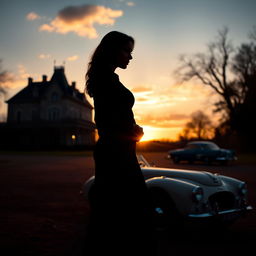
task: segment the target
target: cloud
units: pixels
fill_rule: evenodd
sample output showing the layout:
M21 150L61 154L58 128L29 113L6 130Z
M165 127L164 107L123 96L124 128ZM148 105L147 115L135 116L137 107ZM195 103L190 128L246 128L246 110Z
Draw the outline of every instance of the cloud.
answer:
M55 33L66 34L70 32L73 32L79 36L83 37L87 37L91 39L98 37L98 34L94 26L95 24L104 25L112 25L115 23L115 19L123 15L123 11L119 10L115 10L103 6L93 5L82 5L80 6L69 6L59 11L58 15L48 24L44 24L40 27L40 31L57 32Z
M69 61L75 61L80 57L78 55L74 55L69 57L66 59Z
M30 21L36 20L41 18L38 14L34 12L31 12L27 14L26 19Z
M26 78L30 77L30 75L27 71L26 67L22 64L19 64L18 67L18 74L17 79L23 80L21 79L28 79Z
M126 5L131 7L135 6L135 3L130 1L126 3Z
M144 86L137 86L132 89L133 93L152 93L152 89L148 87Z
M147 108L151 109L153 107L154 109L159 108L163 108L165 107L174 105L174 103L171 99L169 95L160 94L156 94L152 91L147 91L139 93L134 93L135 95L136 101L136 105L140 106L142 105L145 107L143 108Z
M186 123L189 118L189 116L185 114L163 114L163 113L160 115L152 114L144 115L143 117L143 115L139 117L140 122L142 125L146 125L151 127L164 128L182 127Z
M5 94L8 89L9 85L13 82L14 78L14 74L4 69L2 65L2 59L0 59L0 95Z
M9 90L10 90L14 89L15 93L17 92L16 88L24 88L22 87L26 86L28 77L36 76L36 74L29 74L26 68L23 64L19 64L17 67L17 70L11 73L12 72L8 72L8 78L5 83L5 88Z
M14 75L11 73L7 71L1 71L0 74L0 94L5 92L5 88L7 88L9 84L13 81Z
M144 86L137 86L133 88L132 91L133 92L136 99L136 103L141 104L150 104L155 103L155 97L153 96L153 92L151 88Z
M40 54L39 53L38 58L43 60L46 59L50 59L51 57L51 55L49 54Z
M158 85L146 86L141 85L133 88L132 91L136 99L134 107L135 118L140 124L161 129L173 128L177 129L182 127L188 122L190 118L190 114L198 109L203 106L208 109L205 103L204 104L206 97L209 102L209 92L200 87L195 86L192 89L191 86L156 86Z

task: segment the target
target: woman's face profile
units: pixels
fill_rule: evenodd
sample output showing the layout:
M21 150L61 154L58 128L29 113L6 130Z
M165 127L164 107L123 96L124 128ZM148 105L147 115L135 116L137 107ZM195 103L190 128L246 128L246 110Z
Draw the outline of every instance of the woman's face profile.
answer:
M133 58L131 54L133 50L134 46L134 43L131 41L130 41L124 45L118 53L117 56L116 62L116 66L122 69L126 69L128 65L130 60Z

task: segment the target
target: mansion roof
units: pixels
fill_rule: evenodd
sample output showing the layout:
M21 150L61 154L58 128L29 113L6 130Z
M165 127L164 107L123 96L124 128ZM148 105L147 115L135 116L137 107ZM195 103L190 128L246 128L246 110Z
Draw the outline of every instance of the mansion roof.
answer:
M74 82L70 85L69 85L65 75L64 69L63 65L59 67L54 67L54 72L50 80L47 82L47 76L43 75L42 81L38 82L33 82L33 78L28 78L28 85L11 98L5 102L10 103L22 103L37 102L43 99L48 89L54 85L58 85L62 92L63 92L63 96L75 101L86 106L91 109L93 108L86 98L85 94L80 92L76 87L76 83Z

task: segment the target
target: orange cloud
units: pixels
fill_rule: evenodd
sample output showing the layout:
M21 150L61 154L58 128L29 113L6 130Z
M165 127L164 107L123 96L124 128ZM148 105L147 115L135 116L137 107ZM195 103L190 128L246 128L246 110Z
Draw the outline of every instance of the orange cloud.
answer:
M135 6L135 3L130 1L131 2L127 2L126 5L131 7Z
M165 115L167 114L157 115L153 115L149 114L149 115L142 116L141 115L139 119L141 124L144 125L150 126L152 127L165 128L182 127L186 123L189 118L189 116L185 114L171 114Z
M134 93L152 93L152 89L144 86L137 86L133 88L132 91Z
M73 32L82 37L95 38L98 36L97 32L94 26L95 24L104 25L112 25L115 23L115 19L123 15L123 11L119 10L115 10L103 6L91 5L83 5L79 6L73 6L65 7L64 9L60 10L56 18L55 18L48 24L44 24L40 27L40 31L57 32L55 33L65 34L71 32Z
M31 12L27 14L26 19L31 21L36 20L41 18L38 14L34 12Z
M43 60L46 59L50 59L51 57L51 55L49 54L40 54L39 53L38 58Z
M26 86L28 77L36 77L39 75L29 73L24 65L20 64L17 66L17 70L14 72L8 72L8 79L6 79L6 83L4 84L2 83L3 86L5 86L5 88L9 90L14 90L16 94L17 92L17 90L22 88ZM11 93L12 95L12 92Z
M78 55L74 55L67 58L68 61L75 61L80 58L79 57Z

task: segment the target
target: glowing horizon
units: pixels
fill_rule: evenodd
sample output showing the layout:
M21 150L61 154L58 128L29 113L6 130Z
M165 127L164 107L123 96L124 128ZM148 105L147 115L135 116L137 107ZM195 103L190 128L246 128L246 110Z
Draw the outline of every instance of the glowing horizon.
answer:
M75 80L79 91L84 91L84 78L88 62L92 53L103 36L111 30L121 31L135 37L135 48L133 54L133 59L126 70L117 70L121 82L134 94L136 101L133 109L136 122L144 128L145 135L142 140L166 139L175 140L193 112L202 110L213 119L212 109L215 98L211 95L211 91L193 81L184 85L176 85L174 70L179 66L178 57L182 54L191 54L205 51L207 44L216 38L218 30L227 25L230 29L230 38L234 43L235 47L246 41L249 32L255 23L255 16L256 2L248 0L242 2L234 1L231 6L227 1L218 0L212 1L193 0L195 1L139 0L130 1L126 0L96 0L85 4L83 0L67 1L55 0L35 1L25 1L13 0L12 3L5 1L1 4L0 15L0 25L1 41L0 48L3 70L9 71L12 81L7 84L0 84L9 88L9 96L0 100L0 119L6 114L7 108L3 101L8 99L27 85L27 78L31 77L35 80L41 80L42 75L52 76L54 63L59 65L65 62L65 72L70 85ZM92 103L91 99L87 96L88 100Z

